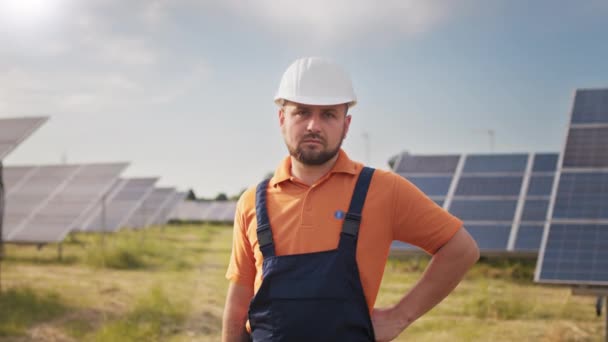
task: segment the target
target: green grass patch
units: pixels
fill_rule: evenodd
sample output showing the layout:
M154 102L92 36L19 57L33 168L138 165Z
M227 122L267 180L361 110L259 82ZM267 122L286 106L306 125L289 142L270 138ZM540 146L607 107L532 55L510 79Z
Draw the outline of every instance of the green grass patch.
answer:
M495 258L481 258L474 268L469 271L467 275L468 279L486 279L490 278L495 279L504 279L521 283L525 283L532 284L536 265L536 259L530 259L510 257L497 257Z
M92 341L101 342L126 341L162 341L179 332L181 326L190 310L188 302L184 301L175 302L160 286L156 286L147 295L138 301L133 311L120 319L104 326L91 338Z
M217 229L210 227L203 229L189 230L185 227L175 227L170 229L153 228L146 231L130 231L126 230L115 234L95 237L93 242L86 249L86 263L92 267L128 270L159 268L176 271L186 270L194 268L196 256L200 249L196 244L207 242ZM184 236L184 232L191 233L190 240Z
M10 289L0 294L0 336L23 335L29 327L34 324L52 319L64 313L67 309L56 293L51 292L43 294L37 293L28 288L22 288L20 289Z

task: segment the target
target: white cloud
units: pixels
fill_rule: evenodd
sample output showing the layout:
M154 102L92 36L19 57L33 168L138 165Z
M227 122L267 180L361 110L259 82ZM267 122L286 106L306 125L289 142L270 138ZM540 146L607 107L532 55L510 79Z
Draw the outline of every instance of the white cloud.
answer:
M99 58L108 63L117 63L125 65L133 65L146 66L155 64L157 60L158 52L148 46L144 39L134 37L130 38L126 37L113 36L108 34L101 34L90 40L87 41L87 45L93 49L97 50Z
M454 13L455 9L466 1L430 0L388 0L384 1L364 0L338 0L334 1L316 0L303 1L297 0L285 0L281 1L267 0L262 0L254 2L244 2L237 0L226 0L221 3L239 16L254 18L285 38L306 38L328 43L348 41L356 39L362 35L376 34L380 32L386 36L393 37L416 35L431 30Z
M151 104L163 104L172 103L194 89L203 82L206 82L210 77L212 73L212 68L204 61L200 61L191 66L191 71L183 75L167 87L164 88L164 91L157 96L151 99Z

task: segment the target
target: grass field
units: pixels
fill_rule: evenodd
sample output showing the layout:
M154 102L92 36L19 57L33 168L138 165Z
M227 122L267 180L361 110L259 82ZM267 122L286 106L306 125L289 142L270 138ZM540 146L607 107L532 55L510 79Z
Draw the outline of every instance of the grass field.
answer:
M219 341L223 306L227 282L224 277L231 244L231 228L226 226L184 225L138 231L127 231L105 236L81 234L72 236L63 243L63 258L59 260L54 245L39 250L31 246L7 246L6 259L2 266L2 280L3 292L0 296L0 341ZM494 260L478 263L464 281L450 297L404 332L397 341L603 341L604 318L595 316L594 297L572 296L568 288L535 285L531 279L534 266L530 261ZM395 302L417 279L427 260L390 259L388 263L377 305L382 306Z

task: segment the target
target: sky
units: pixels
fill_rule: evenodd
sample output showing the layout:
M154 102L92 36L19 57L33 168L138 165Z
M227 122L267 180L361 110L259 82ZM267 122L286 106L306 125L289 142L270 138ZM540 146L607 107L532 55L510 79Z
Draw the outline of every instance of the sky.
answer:
M256 183L276 168L287 152L280 133L274 96L283 72L299 56L322 56L338 62L350 73L359 102L350 112L353 121L343 147L351 158L378 168L388 169L387 159L403 151L420 154L468 153L555 152L562 150L575 88L608 88L608 2L604 0L560 1L488 0L339 0L335 1L140 0L0 0L0 117L47 116L51 119L5 159L5 165L129 161L125 177L158 176L160 186L174 186L181 190L193 189L199 197L215 197L220 191L231 196ZM487 131L496 133L493 144Z

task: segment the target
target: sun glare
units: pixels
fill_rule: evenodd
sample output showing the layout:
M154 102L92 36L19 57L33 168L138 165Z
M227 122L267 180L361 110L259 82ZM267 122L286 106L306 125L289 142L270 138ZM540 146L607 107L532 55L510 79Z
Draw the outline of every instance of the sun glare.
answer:
M30 28L46 26L57 16L64 4L65 0L0 0L0 22L13 28Z

